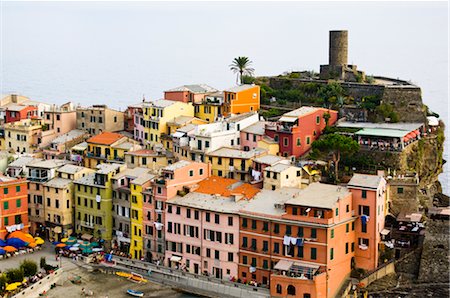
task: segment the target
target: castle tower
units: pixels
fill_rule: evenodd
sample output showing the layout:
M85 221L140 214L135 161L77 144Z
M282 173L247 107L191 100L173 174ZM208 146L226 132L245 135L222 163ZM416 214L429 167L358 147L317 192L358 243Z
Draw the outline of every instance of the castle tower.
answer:
M329 31L329 66L339 66L348 64L348 30L343 30L341 31Z

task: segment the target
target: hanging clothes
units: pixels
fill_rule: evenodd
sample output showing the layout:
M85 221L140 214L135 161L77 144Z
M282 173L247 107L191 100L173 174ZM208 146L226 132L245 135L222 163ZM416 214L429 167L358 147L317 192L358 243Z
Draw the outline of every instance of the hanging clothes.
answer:
M290 238L292 237L290 237L286 235L285 235L283 239L283 244L285 245L289 245L290 243Z
M301 247L299 246L303 246L303 241L304 243L303 238L297 238L296 245L296 246Z
M362 225L366 225L366 224L368 220L368 216L363 214L362 216L361 214L361 221Z
M294 245L296 244L297 240L297 238L291 237L290 241L291 239L291 244Z

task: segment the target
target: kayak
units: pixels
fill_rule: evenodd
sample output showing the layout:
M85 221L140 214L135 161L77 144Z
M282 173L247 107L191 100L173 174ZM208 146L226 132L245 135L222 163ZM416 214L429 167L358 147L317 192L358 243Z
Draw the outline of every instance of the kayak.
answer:
M132 276L132 275L131 273L123 272L116 272L116 275L123 277L124 277L128 278Z
M127 294L128 294L132 296L139 297L143 297L144 295L144 293L139 291L136 291L129 289L127 290Z

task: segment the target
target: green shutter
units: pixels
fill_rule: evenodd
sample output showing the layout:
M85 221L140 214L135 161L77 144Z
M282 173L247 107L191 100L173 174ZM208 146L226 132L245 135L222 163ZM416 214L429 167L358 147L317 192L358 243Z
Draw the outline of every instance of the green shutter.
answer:
M331 238L334 238L334 229L331 229Z
M9 202L5 201L7 202L4 202L4 208L2 209L7 210L9 209Z
M21 199L17 199L19 200L16 200L16 207L19 207L17 208L21 207Z
M334 248L330 248L330 260L333 260L334 258Z

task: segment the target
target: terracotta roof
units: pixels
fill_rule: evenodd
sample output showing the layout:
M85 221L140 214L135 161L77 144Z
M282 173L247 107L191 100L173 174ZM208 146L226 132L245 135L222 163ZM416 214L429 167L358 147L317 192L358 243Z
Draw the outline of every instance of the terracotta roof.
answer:
M142 156L147 155L151 156L149 155L156 155L156 152L152 150L146 149L140 149L142 150L130 151L132 152L127 152L127 154L132 155L137 155Z
M110 145L122 138L124 137L124 136L118 133L106 132L104 132L102 133L92 137L87 140L88 143L93 143L105 145Z
M253 198L260 190L247 183L243 183L235 179L226 178L214 176L207 178L198 183L199 187L194 192L215 195L220 195L225 197L229 197L233 194L240 194L244 195L248 199Z

